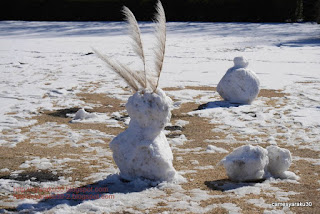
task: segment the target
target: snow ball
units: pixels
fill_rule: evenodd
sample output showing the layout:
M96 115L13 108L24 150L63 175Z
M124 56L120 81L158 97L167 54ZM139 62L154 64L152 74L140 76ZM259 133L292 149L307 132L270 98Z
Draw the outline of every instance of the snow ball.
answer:
M221 164L225 167L227 174L230 180L237 181L251 181L258 180L263 178L265 173L265 169L268 163L268 154L267 150L259 146L244 145L235 149L234 151L221 160Z
M217 91L223 99L231 103L244 104L251 104L256 97L257 97L259 92L260 82L258 78L254 72L250 70L246 69L248 62L242 57L234 57L234 67L230 68L223 77L220 81L217 87Z
M83 120L93 118L97 117L96 116L95 114L86 112L83 108L81 109L79 109L76 113L73 119L74 120Z
M283 177L285 171L288 170L291 164L291 154L289 150L287 149L281 148L277 146L272 145L272 146L267 147L268 155L269 159L269 163L267 168L271 175L275 177Z
M235 57L233 61L234 61L234 68L246 68L248 65L249 64L247 60L243 57Z

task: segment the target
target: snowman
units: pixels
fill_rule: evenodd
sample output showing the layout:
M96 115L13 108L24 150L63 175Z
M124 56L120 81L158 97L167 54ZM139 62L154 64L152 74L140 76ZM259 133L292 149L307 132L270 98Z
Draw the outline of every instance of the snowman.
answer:
M243 104L251 104L256 97L258 96L260 83L258 78L256 74L252 71L248 70L247 67L249 63L242 57L235 57L233 61L234 61L234 67L230 68L223 77L220 81L217 87L217 91L220 95L225 101L229 101L230 103Z

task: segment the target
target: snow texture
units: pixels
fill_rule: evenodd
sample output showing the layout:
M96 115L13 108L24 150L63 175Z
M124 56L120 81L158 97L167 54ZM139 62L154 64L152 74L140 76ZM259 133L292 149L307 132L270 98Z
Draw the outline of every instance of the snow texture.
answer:
M254 72L247 69L246 68L249 64L247 60L242 57L234 57L234 67L230 68L223 77L220 81L217 87L218 92L223 99L232 103L247 104L251 104L256 97L258 96L259 92L260 81Z
M268 154L266 150L259 146L244 145L235 149L233 152L228 155L223 159L221 161L225 168L228 176L231 180L238 181L250 181L259 180L263 178L265 173L265 169L268 163Z
M143 177L151 180L164 181L173 181L176 176L176 172L172 164L173 155L163 130L166 124L170 121L171 115L170 109L173 101L159 88L156 93L153 93L145 91L139 91L130 97L126 105L126 108L131 119L129 125L128 129L121 133L110 143L110 147L113 152L113 157L120 170L120 174L124 179L131 180L137 177Z
M253 181L263 179L271 176L276 178L297 180L299 177L292 172L286 171L290 167L291 163L291 154L289 150L278 147L273 145L268 147L265 149L259 146L245 145L235 149L234 151L221 160L221 162L224 166L227 172L229 178L234 181Z

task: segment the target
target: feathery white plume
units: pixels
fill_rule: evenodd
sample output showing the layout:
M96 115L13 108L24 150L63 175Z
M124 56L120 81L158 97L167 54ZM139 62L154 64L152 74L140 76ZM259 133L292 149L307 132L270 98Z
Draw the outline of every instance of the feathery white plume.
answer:
M111 69L115 72L121 77L125 80L125 81L135 92L139 90L139 88L137 82L133 76L131 70L124 65L116 61L110 59L103 55L99 52L93 48L93 50L98 56L101 59L105 62L106 62L110 69Z
M147 87L146 82L147 84L146 69L146 65L144 52L142 42L140 29L138 25L137 21L134 15L130 10L130 9L125 6L124 6L122 10L122 11L126 18L124 19L128 22L128 26L131 38L132 38L133 42L132 44L134 52L140 57L143 63L144 67L143 71L144 81L142 85L140 85L144 88L146 88Z
M155 34L156 36L156 45L154 49L155 59L155 67L152 76L154 79L150 81L154 83L151 85L153 92L157 89L159 82L160 75L162 70L165 52L166 34L166 19L164 10L162 5L160 1L158 1L156 6L156 10L157 12L155 16L156 30Z
M117 61L109 59L94 49L93 50L98 56L100 58L107 63L108 66L121 77L125 80L125 81L135 92L142 88L146 89L149 88L154 92L155 92L159 84L159 80L163 65L165 51L166 35L166 19L164 10L162 5L160 1L158 1L156 7L155 23L156 23L155 29L156 41L156 45L154 49L155 59L155 65L154 69L147 74L147 70L145 57L142 43L140 30L137 22L134 15L128 8L124 6L122 11L126 17L130 31L130 35L133 41L133 45L134 51L141 59L144 65L144 69L140 71L132 71L131 69Z

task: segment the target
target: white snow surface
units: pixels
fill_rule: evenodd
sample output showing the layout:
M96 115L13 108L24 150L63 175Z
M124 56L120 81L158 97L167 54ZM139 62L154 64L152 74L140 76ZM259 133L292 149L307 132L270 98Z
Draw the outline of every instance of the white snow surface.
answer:
M231 103L246 104L251 104L256 97L258 96L259 92L260 82L257 76L253 71L246 69L249 63L242 57L234 57L234 66L228 70L218 84L217 91L223 99Z

